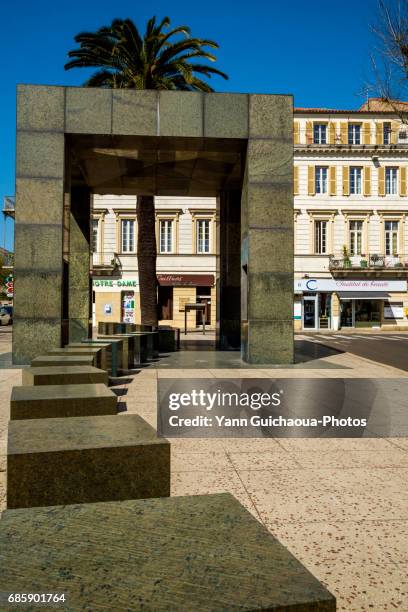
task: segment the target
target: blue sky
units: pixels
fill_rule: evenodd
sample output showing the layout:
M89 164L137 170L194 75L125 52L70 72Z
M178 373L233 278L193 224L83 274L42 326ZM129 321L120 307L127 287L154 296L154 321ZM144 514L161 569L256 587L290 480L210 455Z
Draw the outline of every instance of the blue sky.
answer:
M208 0L200 3L182 0L143 2L132 0L18 0L2 2L2 51L0 55L2 82L0 102L0 198L14 193L15 131L15 88L17 83L80 85L86 76L81 70L63 71L67 51L74 46L73 35L84 30L94 30L117 17L130 17L143 29L145 21L154 14L160 17L168 14L173 25L188 24L195 36L215 39L220 45L217 66L229 75L229 81L213 78L213 87L219 91L271 93L294 93L296 106L322 106L338 108L357 108L364 99L363 86L370 78L370 54L375 44L369 26L376 21L377 0L245 0ZM12 247L12 223L8 221L6 230L0 217L0 246Z

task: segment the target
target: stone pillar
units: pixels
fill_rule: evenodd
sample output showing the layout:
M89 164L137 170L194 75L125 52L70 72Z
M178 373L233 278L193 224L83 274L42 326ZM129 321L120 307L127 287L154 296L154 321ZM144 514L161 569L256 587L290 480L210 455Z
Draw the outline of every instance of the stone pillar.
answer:
M293 324L293 275L294 259L293 236L293 109L291 96L249 95L249 133L242 201L241 228L242 306L242 358L249 363L291 363L294 359Z
M217 308L217 344L219 349L226 350L239 349L240 345L240 262L240 225L241 191L227 191L221 193L217 199L218 216L217 247L217 269L218 285Z
M340 301L337 293L333 292L331 298L331 311L332 329L337 331L340 327Z
M62 241L64 186L64 89L57 87L42 87L18 86L17 91L16 191L15 257L15 285L13 331L13 364L27 364L35 357L49 350L60 346L62 306Z
M86 339L90 336L91 300L90 271L90 227L91 205L91 194L89 188L85 187L72 187L71 192L70 225L69 234L68 301L69 335L69 341L74 342Z

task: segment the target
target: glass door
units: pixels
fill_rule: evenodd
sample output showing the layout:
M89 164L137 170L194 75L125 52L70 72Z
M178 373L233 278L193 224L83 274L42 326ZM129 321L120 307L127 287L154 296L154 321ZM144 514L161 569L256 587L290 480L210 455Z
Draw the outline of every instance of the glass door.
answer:
M317 329L317 310L316 306L317 296L304 296L303 301L303 329Z
M341 300L340 305L340 328L347 327L354 327L353 304L353 300Z

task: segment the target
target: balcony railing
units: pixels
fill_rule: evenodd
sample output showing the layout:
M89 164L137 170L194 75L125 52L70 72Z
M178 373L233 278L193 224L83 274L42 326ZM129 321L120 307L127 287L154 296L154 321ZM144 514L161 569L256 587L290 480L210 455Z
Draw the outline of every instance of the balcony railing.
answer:
M14 265L14 253L1 253L0 251L0 264L2 268L12 268Z
M374 271L388 270L391 271L399 271L403 270L408 271L408 255L386 255L373 254L369 255L361 255L345 257L343 256L339 258L332 256L329 261L329 269L333 271L361 270Z
M92 263L94 271L103 269L104 270L113 271L117 270L121 268L121 262L119 257L117 253L113 252L92 252Z
M14 218L15 210L15 197L13 196L5 196L4 198L3 209L3 213L6 215Z

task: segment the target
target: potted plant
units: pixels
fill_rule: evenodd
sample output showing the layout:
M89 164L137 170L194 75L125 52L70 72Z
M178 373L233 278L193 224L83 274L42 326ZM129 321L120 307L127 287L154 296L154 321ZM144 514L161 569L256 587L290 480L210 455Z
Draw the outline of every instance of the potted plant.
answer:
M343 257L343 264L344 268L350 268L351 266L351 262L350 257L348 251L348 249L346 245L343 245L342 249Z
M368 262L365 254L361 254L360 265L361 268L367 268L368 264Z

